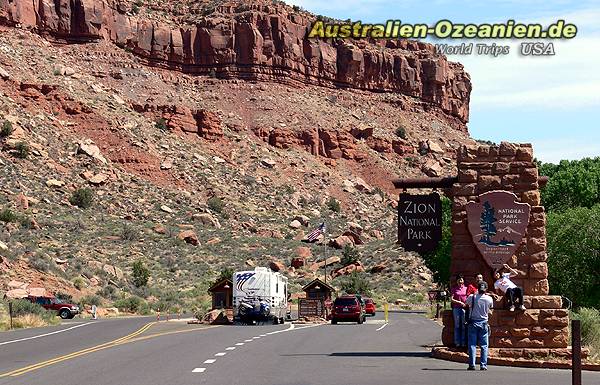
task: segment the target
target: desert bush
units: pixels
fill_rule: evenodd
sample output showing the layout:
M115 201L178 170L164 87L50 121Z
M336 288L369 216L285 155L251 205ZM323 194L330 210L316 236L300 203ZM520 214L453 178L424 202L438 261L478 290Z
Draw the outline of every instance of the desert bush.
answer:
M406 130L403 126L399 126L396 130L396 135L402 139L406 140L407 138L407 134Z
M343 249L342 254L341 262L343 266L348 266L348 265L356 263L359 259L360 258L360 254L357 248L352 246L348 244L346 244Z
M81 290L85 287L85 282L82 277L75 277L77 278L73 279L73 285L76 289Z
M131 226L126 224L123 227L120 235L121 239L129 241L134 241L138 239L138 231Z
M226 267L222 269L221 268L220 274L217 280L218 281L225 279L229 279L231 280L235 271L231 268L230 267Z
M32 255L29 259L29 265L33 268L41 272L48 272L50 269L50 261L46 258L44 256L36 255Z
M144 264L142 260L136 260L133 265L133 282L135 286L139 288L147 285L150 276L150 272L148 268Z
M341 211L341 207L339 202L333 197L330 197L328 201L327 202L327 207L333 212L339 213Z
M15 146L16 156L21 159L24 159L28 157L30 152L30 148L28 144L25 142L17 142Z
M19 218L18 215L13 212L9 209L7 208L0 211L0 221L7 223L12 222L17 222Z
M139 297L135 296L131 296L127 298L120 299L114 302L113 306L117 308L122 311L133 313L137 313L145 307L147 308L147 305L143 299Z
M353 272L352 274L344 278L341 284L341 287L343 291L349 294L360 294L364 296L371 296L372 293L370 281L366 278L366 273Z
M210 198L209 198L207 202L208 208L217 213L221 213L222 212L224 207L224 203L221 198L214 196Z
M75 190L69 200L71 204L79 207L85 209L91 207L92 203L93 203L94 195L92 190L88 188L80 188Z
M61 301L67 303L73 303L73 299L72 295L59 291L55 293L55 297Z
M42 315L47 312L43 307L37 304L31 302L27 300L23 300L12 300L12 306L13 316L16 317L22 316L28 314L33 314Z
M5 120L2 125L0 129L0 137L7 137L11 135L13 131L13 127L11 122L7 120Z
M155 124L158 129L165 131L168 129L167 122L164 118L161 118L157 120Z
M86 305L93 305L100 306L102 303L102 299L97 295L86 295L80 299L79 303L82 308Z
M101 289L96 292L96 294L102 297L113 300L114 298L115 300L116 292L117 291L115 287L111 285L106 285Z

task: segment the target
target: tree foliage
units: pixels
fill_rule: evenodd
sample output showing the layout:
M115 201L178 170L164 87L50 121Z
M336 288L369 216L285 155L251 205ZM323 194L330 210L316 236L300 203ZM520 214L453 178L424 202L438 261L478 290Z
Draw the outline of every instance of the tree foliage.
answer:
M436 249L432 252L424 253L422 256L426 265L433 273L433 277L435 282L444 287L448 285L450 281L450 274L451 252L452 247L451 242L452 235L451 230L452 215L451 210L452 203L450 199L446 197L441 197L442 209L442 238Z
M141 260L136 260L133 265L133 282L136 287L142 287L147 285L150 276L150 272L148 268L144 264Z
M354 272L347 276L344 280L341 285L343 291L349 294L360 294L364 296L371 296L372 292L370 282L367 278L365 273Z
M600 203L600 157L594 158L585 158L581 160L568 161L563 159L559 164L543 163L539 163L539 173L549 177L549 181L546 187L541 191L542 203L548 211L562 211L570 208L579 207L583 207L590 208L595 205Z
M347 266L356 263L360 258L360 254L357 248L348 244L346 244L343 249L342 254L341 262L343 266Z
M549 213L547 220L548 260L550 289L554 294L563 295L572 300L575 306L585 306L600 307L600 232L597 228L600 224L600 203L590 208L580 207L565 210L561 212L553 212Z

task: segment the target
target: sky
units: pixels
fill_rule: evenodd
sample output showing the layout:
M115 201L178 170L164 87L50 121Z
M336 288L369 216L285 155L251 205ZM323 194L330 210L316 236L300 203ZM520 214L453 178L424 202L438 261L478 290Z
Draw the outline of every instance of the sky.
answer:
M536 22L545 26L560 19L578 26L577 36L569 40L533 40L554 43L555 56L542 57L522 56L519 52L520 44L526 40L491 40L487 42L511 46L510 54L496 57L484 55L448 55L449 60L462 63L470 75L473 86L470 104L469 132L474 139L533 143L535 157L543 161L556 163L563 159L577 159L600 156L600 1L532 0L528 1L508 0L485 1L463 0L404 1L380 0L285 0L291 4L298 5L311 12L343 20L348 19L365 23L382 23L389 19L398 19L405 23L426 23L431 25L442 19L465 23L487 23L504 22L509 19L525 23ZM431 43L458 44L465 42L478 44L476 40L445 39L441 40L428 39Z

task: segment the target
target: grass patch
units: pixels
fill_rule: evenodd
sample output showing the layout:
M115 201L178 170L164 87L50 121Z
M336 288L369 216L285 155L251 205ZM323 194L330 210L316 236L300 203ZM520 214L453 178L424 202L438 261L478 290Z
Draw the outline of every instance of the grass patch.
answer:
M590 359L594 361L600 361L600 310L593 308L580 308L579 310L571 313L571 318L581 320L581 334L582 344L590 349Z

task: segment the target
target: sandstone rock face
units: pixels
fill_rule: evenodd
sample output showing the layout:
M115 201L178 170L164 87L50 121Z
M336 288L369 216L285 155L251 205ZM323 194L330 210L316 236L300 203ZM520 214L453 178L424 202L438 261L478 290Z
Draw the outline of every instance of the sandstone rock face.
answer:
M421 99L464 122L468 121L471 81L460 64L448 62L445 56L436 54L433 46L426 43L403 40L383 40L375 42L364 40L341 40L327 41L306 38L315 16L295 13L285 5L251 4L244 6L224 4L217 7L215 13L199 19L195 24L177 26L172 23L144 19L126 13L126 9L113 0L76 0L68 2L63 0L0 1L0 22L34 28L40 33L73 42L107 40L122 47L127 47L150 64L194 74L214 74L222 78L236 77L255 80L269 79L285 83L304 83L328 86L347 87L375 91L397 92Z

